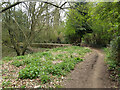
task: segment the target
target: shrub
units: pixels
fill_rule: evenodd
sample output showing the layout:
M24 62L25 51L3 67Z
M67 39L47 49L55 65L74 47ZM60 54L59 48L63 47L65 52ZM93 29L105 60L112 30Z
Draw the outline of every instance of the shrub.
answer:
M119 47L120 43L120 36L118 37L117 37L111 41L110 46L110 53L111 59L115 60L119 63L120 63L120 59L119 61L120 57L119 54L120 56L120 45Z
M60 66L61 62L60 64L52 65L47 66L47 70L50 74L55 75L66 75L66 73L63 69L62 71L62 67Z
M48 72L54 75L61 75L62 74L62 70L59 66L55 65L56 66L53 66L49 68L48 67Z
M40 68L36 66L29 66L25 68L21 70L20 69L19 76L20 79L25 79L29 78L32 79L38 77L40 73Z
M115 57L117 55L114 56L112 52L111 48L105 48L106 56L106 61L108 65L108 69L110 70L112 79L113 79L117 80L115 79L118 78L119 81L117 82L120 82L120 73L119 75L120 70L120 66L119 66L117 61ZM114 48L115 48L115 47L114 46ZM111 57L111 55L112 55L112 56ZM115 74L112 74L113 73ZM119 77L117 77L117 76L118 76Z
M82 58L81 60L78 56L76 59L75 57L75 62L78 63L84 60Z
M11 63L11 64L17 67L24 65L25 64L21 61L16 60Z
M18 60L23 59L26 57L24 56L17 56L16 59L20 59Z
M70 72L69 63L67 63L63 62L59 64L59 67L63 70Z
M64 63L66 62L63 62L59 64L59 67L63 70L67 72L70 72L70 70L73 70L75 65L74 63L70 62Z
M49 52L44 52L43 51L42 56L51 56L51 53Z
M44 84L51 81L50 75L41 75L40 78L41 82Z
M26 64L30 64L31 62L31 60L30 59L27 59L23 60L23 63Z

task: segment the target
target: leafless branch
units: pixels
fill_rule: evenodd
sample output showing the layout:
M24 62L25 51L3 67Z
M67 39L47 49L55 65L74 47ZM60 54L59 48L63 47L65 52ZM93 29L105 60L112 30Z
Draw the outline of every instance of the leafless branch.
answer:
M5 8L1 11L0 12L1 13L17 5L21 3L22 3L26 4L23 2L17 2ZM61 9L65 9L66 8L61 8L68 2L63 3L59 8L59 6L49 2L45 2L43 3L49 4L56 7Z
M59 7L62 7L68 2L66 2Z
M49 4L58 8L63 9L65 8L61 8L68 2L66 2L59 7L59 6L49 2L45 2L43 3Z
M1 13L17 5L23 2L17 2L5 8L1 11L0 12Z
M18 27L22 32L25 38L26 41L27 37L24 32L19 25L15 19L16 18L14 18L10 15L9 15L14 21L17 25Z

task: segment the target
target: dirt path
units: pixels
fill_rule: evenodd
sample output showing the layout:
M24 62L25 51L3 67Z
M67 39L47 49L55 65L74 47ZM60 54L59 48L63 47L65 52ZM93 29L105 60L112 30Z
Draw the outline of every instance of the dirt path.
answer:
M114 83L110 81L109 76L107 69L107 67L104 61L104 53L103 55L101 51L96 49L91 49L94 51L90 53L85 56L85 61L82 61L84 62L78 64L75 69L75 70L72 71L65 79L63 85L66 88L109 88L114 87Z

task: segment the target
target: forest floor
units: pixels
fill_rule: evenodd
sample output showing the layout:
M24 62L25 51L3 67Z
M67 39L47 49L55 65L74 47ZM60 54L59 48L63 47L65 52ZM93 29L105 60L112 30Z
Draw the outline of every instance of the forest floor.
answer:
M40 52L24 56L9 58L4 61L3 62L3 83L3 87L24 87L29 88L39 86L39 87L43 87L48 84L48 88L51 84L52 81L52 85L55 84L55 85L53 86L61 88L114 88L117 86L115 81L113 81L110 77L110 73L108 70L107 64L106 64L104 60L105 56L104 52L100 49L85 47L71 46L69 47L63 47L51 49L50 50L46 49ZM18 77L18 73L21 69L25 68L25 67L30 64L21 64L22 62L24 63L24 61L29 61L29 59L32 64L34 62L31 62L37 59L40 60L48 59L51 62L53 62L55 57L55 60L63 60L62 64L60 65L65 64L64 61L65 60L71 60L77 58L77 57L81 58L84 60L76 64L74 70L71 70L67 76L64 76L63 80L61 75L60 80L54 79L56 80L51 81L49 85L49 83L43 84L39 84L41 83L41 79L40 78L32 79L19 79ZM35 53L36 52L40 50L33 48ZM16 67L15 65L20 65L22 66ZM44 67L48 66L48 63L45 64L46 66ZM57 66L56 69L54 70L58 70ZM14 62L14 65L11 63ZM49 63L51 66L52 64ZM46 55L45 57L43 56ZM52 65L55 66L57 65ZM61 82L56 82L59 81ZM71 56L72 54L72 58ZM38 67L37 65L36 67ZM16 61L18 62L15 62ZM68 62L67 63L68 65ZM33 69L34 71L34 68Z
M67 79L64 79L63 87L68 88L112 88L116 87L116 86L115 82L110 79L108 69L107 71L107 66L104 61L104 56L105 56L103 52L101 51L103 50L91 48L94 51L90 53L89 53L85 56L85 60L77 65L76 64L76 68L65 78Z

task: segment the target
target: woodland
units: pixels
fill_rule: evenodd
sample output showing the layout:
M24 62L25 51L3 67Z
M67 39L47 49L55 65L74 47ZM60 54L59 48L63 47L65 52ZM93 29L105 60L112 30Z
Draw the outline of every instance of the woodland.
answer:
M100 48L99 49L103 50L105 56L105 60L108 66L110 73L115 80L119 87L120 77L120 2L64 2L22 2L15 6L8 9L1 13L2 15L2 47L3 61L3 65L9 62L12 66L16 67L18 77L15 78L16 81L29 79L35 79L34 83L37 77L40 79L42 84L38 87L41 88L43 84L52 81L51 77L59 78L59 77L68 75L66 74L74 69L75 65L79 62L83 61L82 57L87 53L92 51L86 47ZM22 88L29 87L25 84L20 86L7 79L9 78L3 74L3 78L6 79L2 82L3 87L14 87L14 86ZM1 5L3 9L4 9L16 3L16 1L12 2L3 2ZM51 48L43 48L39 47L42 44L47 45L51 45ZM52 48L56 44L64 46L62 47ZM58 64L54 65L50 62L56 61L55 60L59 61ZM3 73L7 72L8 67L4 67ZM53 86L61 88L62 86L56 84ZM74 56L74 53L78 53L78 56ZM64 55L63 52L67 52ZM44 63L44 59L47 60ZM65 47L64 45L69 45ZM57 54L59 56L54 56ZM40 73L44 72L44 74ZM60 61L59 60L64 60Z

